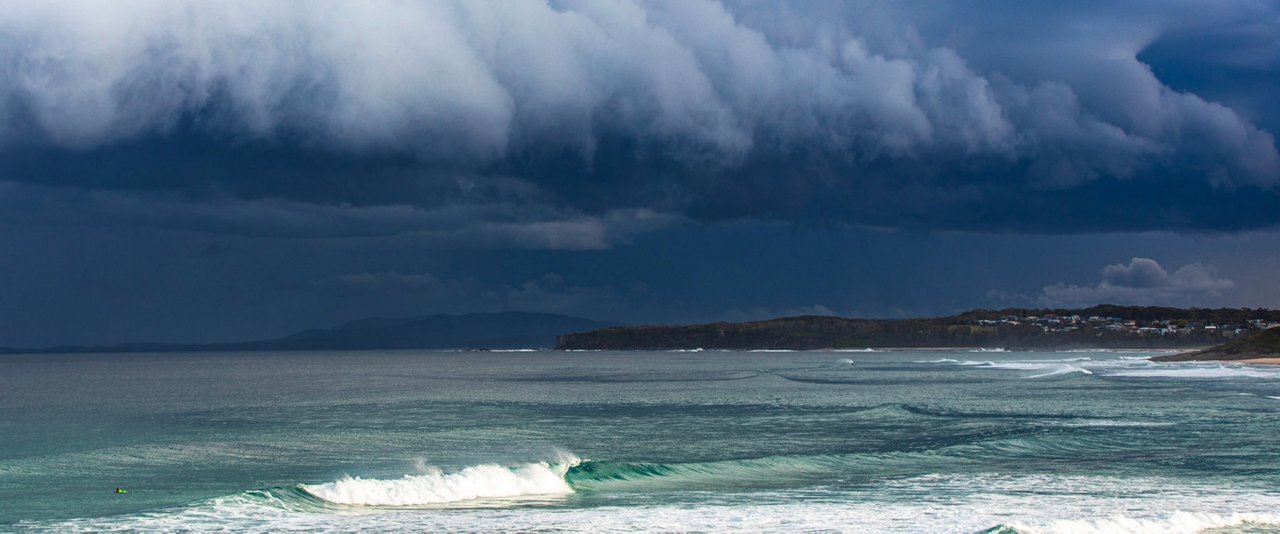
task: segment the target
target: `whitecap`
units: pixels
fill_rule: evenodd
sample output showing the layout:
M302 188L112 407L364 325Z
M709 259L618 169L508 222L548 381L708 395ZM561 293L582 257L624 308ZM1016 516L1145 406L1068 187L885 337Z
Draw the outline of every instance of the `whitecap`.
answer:
M1081 367L1070 365L1063 365L1044 373L1029 376L1025 378L1041 378L1071 374L1077 373L1087 375L1091 375L1094 373L1087 369Z
M576 457L557 463L538 462L515 467L506 467L494 464L473 465L453 473L444 473L440 468L424 465L422 474L404 476L398 479L369 479L348 476L333 482L313 485L301 485L302 489L314 496L330 503L369 506L417 506L465 501L488 498L564 495L574 493L564 477L568 469L580 461Z
M1201 378L1211 379L1222 378L1275 378L1280 376L1277 372L1254 369L1242 366L1221 366L1219 367L1164 368L1153 368L1114 372L1107 375L1116 377L1167 378L1190 378L1194 379Z

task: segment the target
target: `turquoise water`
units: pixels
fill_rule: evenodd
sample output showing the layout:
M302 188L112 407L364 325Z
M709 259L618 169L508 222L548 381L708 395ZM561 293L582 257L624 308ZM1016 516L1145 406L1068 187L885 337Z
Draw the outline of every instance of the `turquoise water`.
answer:
M0 356L0 531L372 531L435 530L980 532L1280 532L1280 367L1146 362L1147 353L930 352L711 352L687 353L534 352L452 353L405 352Z

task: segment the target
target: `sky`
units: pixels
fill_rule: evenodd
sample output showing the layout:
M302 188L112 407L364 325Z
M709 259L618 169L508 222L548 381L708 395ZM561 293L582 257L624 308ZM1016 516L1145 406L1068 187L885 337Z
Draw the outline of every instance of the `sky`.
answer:
M679 323L812 314L870 317L937 316L976 308L1085 306L1101 303L1217 307L1280 307L1280 104L1280 4L1263 0L1008 1L1004 2L683 0L202 2L137 0L112 3L13 0L0 12L0 347L129 342L209 342L266 338L367 317L522 310L636 323Z

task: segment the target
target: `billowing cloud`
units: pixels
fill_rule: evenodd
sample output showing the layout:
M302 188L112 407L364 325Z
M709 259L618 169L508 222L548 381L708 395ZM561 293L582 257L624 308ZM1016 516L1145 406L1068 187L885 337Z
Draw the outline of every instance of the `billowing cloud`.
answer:
M1127 264L1115 264L1106 266L1101 272L1102 279L1096 286L1084 286L1057 284L1045 287L1039 300L1043 305L1075 307L1106 303L1152 305L1203 305L1207 299L1220 298L1223 292L1235 288L1235 283L1230 279L1218 277L1213 268L1197 263L1185 265L1172 272L1168 271L1153 259L1135 257Z
M1237 229L1280 224L1280 160L1273 135L1234 108L1164 84L1138 56L1164 35L1189 35L1280 16L1275 5L1247 1L1136 3L1075 10L1050 2L957 5L684 1L200 2L139 0L107 6L81 2L15 1L0 11L0 179L103 190L163 191L183 195L219 211L233 206L218 199L276 199L329 207L410 205L430 209L457 202L459 177L482 184L486 203L516 212L532 206L566 214L552 225L627 209L680 214L704 220L743 219L815 220L902 227L1051 232L1160 229ZM1250 43L1280 37L1274 28L1251 33ZM497 202L499 191L522 191L512 203ZM476 214L476 224L507 224L502 219Z

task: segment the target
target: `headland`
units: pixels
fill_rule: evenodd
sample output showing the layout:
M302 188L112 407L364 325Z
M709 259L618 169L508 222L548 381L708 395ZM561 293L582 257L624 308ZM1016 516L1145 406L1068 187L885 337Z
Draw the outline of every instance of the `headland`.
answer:
M1057 350L1102 348L1127 349L1185 349L1214 346L1280 324L1280 311L1260 309L1203 309L1104 305L1081 309L1031 309L975 310L948 317L905 319L869 319L822 316L798 316L759 321L677 325L621 326L558 336L556 348L564 350L814 350L829 349L975 347Z
M1155 361L1228 361L1240 363L1265 364L1280 364L1280 327L1274 327L1263 330L1259 330L1226 342L1220 345L1201 350L1152 358Z

